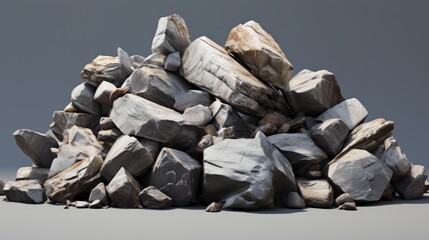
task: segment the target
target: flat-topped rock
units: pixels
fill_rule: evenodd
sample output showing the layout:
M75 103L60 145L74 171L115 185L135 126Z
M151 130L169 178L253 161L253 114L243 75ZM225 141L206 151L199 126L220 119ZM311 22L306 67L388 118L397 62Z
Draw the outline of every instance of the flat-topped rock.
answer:
M34 204L40 204L46 202L46 197L45 192L39 181L35 180L23 180L19 181L10 181L5 184L3 190L7 200L11 202L16 202Z
M81 76L83 80L92 86L97 87L101 82L106 81L112 83L119 88L126 77L126 73L122 69L122 67L118 57L99 55L91 62L86 65L81 72Z
M159 52L167 55L174 52L178 51L182 54L190 43L191 42L190 37L185 21L178 14L174 14L169 16L163 17L159 19L158 24L155 35L153 39L152 46L152 52Z
M361 104L359 100L355 98L351 98L341 102L329 109L319 115L315 120L322 122L329 119L338 118L345 122L349 129L351 130L353 129L364 121L368 114L366 108Z

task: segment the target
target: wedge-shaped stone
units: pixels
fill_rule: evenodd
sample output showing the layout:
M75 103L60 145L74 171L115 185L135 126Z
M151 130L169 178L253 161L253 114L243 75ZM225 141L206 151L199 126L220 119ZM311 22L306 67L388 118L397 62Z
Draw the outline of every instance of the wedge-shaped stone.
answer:
M334 198L333 188L331 186L328 181L324 180L310 180L300 178L302 179L297 179L297 183L298 189L302 196L304 200L307 207L322 208L329 208L332 206Z
M245 122L242 119L238 113L229 105L217 100L217 101L213 102L210 107L213 118L213 122L218 129L233 127L234 129L234 138L246 138L250 136L250 133Z
M58 147L58 143L55 139L50 136L34 131L26 129L19 129L13 133L14 138L16 143L23 153L27 155L33 162L37 167L46 168L50 167L54 158L53 154L51 153L50 149Z
M126 73L122 69L122 67L118 57L108 56L103 56L101 55L96 57L93 61L85 66L81 72L81 76L84 81L93 86L96 87L102 82L105 81L112 83L118 87L123 83L126 77Z
M412 164L408 160L406 156L402 151L397 142L393 137L390 137L385 140L383 144L381 144L374 154L376 156L383 162L393 171L392 182L393 182L405 176L410 172L412 168Z
M157 28L152 44L152 52L159 52L167 55L174 52L179 51L182 55L189 43L191 42L190 37L185 21L177 14L174 14L169 16L163 17L159 19Z
M109 99L112 92L117 89L117 87L111 83L106 81L103 81L97 88L94 94L94 100L99 103L107 105L110 105L110 101Z
M268 33L255 21L248 21L233 28L229 34L225 47L227 51L231 53L245 64L256 77L283 90L287 85L291 77L291 73L293 69L292 65L286 57L280 47L275 41L272 36Z
M100 130L98 133L97 139L100 141L105 142L115 142L119 137L123 135L123 134L119 129L115 128L114 129L106 130Z
M423 195L426 191L425 186L425 182L427 178L425 167L420 165L413 165L411 171L405 176L399 180L393 183L394 188L401 198L406 199L418 199L423 197Z
M18 169L15 180L17 181L24 180L35 180L39 181L40 184L42 184L48 179L49 173L49 168L26 167L25 167L22 167Z
M35 180L24 180L20 181L11 181L6 183L3 189L7 200L11 202L16 202L34 204L40 204L46 202L46 197L45 192L39 181Z
M141 191L139 194L139 198L141 203L143 207L147 208L156 209L164 209L170 207L172 204L172 199L168 196L156 188L152 186L149 186Z
M333 184L334 187L337 187L340 192L348 193L354 200L363 202L378 201L389 183L392 176L392 171L373 155L364 150L356 149L352 149L344 155L339 158L328 166L328 177Z
M258 133L254 139L226 139L204 150L204 183L203 195L205 202L222 202L225 208L247 209L251 210L270 207L274 206L274 200L290 191L296 192L296 187L294 175L291 166L288 161L268 140L262 133Z
M190 44L182 57L182 63L181 74L189 81L204 90L212 94L223 101L231 105L241 112L261 117L265 116L268 110L272 109L285 114L289 114L288 107L282 96L273 88L263 83L255 77L231 57L226 50L206 37L200 37Z
M302 167L308 164L317 164L328 158L327 157L326 153L317 146L307 134L299 133L285 133L279 134L272 135L268 137L269 141L280 150L280 151L287 159L295 169Z
M196 200L197 192L202 170L201 164L184 152L175 149L167 148L163 148L159 154L153 167L150 177L150 184L158 189L165 194L171 197L174 205L177 206L186 206Z
M137 208L140 204L138 195L141 191L141 187L139 183L128 173L129 172L122 167L117 173L110 183L105 187L111 200L113 206L123 208Z
M121 68L121 69L126 76L131 75L132 73L135 69L133 65L133 63L127 52L122 49L119 47L118 46L117 51L118 58ZM103 81L106 82L108 81Z
M149 139L163 143L167 146L179 149L186 149L195 143L203 133L204 130L185 121L180 113L152 102L143 98L131 94L127 94L115 101L111 112L110 117L118 128L125 134L148 138Z
M108 206L110 202L107 193L105 184L102 182L101 182L91 190L88 200L91 203L97 200L99 200L102 206Z
M176 71L180 68L181 64L180 52L175 52L170 54L169 54L164 62L164 69L168 71Z
M182 112L188 108L191 107L198 105L209 106L213 103L214 100L212 96L207 92L199 90L190 90L183 94L179 95L175 100L174 108L181 112Z
M345 122L349 129L351 130L353 129L364 121L368 114L366 109L360 102L360 101L355 98L351 98L344 101L338 104L327 110L318 116L315 120L322 122L329 119L338 118Z
M327 120L320 124L318 124L312 127L310 133L312 139L318 147L320 147L324 151L330 156L334 156L339 153L342 149L345 141L349 133L349 129L345 123L339 118L334 118L336 119L331 119Z
M101 107L99 103L94 100L94 97L96 89L92 86L87 83L82 83L73 89L71 94L71 98L72 106L81 111L84 112L95 115L100 115L101 111Z
M100 120L100 116L93 115L85 113L75 113L60 111L55 111L53 114L53 118L54 122L50 126L51 129L58 138L62 141L63 139L63 134L65 130L69 129L74 126L86 128L93 129L97 126Z

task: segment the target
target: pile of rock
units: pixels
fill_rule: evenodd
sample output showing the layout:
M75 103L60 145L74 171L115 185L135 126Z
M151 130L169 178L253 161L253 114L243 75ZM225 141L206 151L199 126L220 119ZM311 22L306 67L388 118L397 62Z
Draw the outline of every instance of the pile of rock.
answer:
M420 199L428 189L424 167L410 163L392 135L394 123L381 118L365 122L368 112L356 98L344 99L334 74L326 70L313 71L304 70L292 77L293 66L274 39L257 23L251 20L232 29L224 48L206 37L199 37L192 42L184 21L178 14L160 18L152 45L152 54L146 58L138 55L130 56L119 47L117 56L98 56L81 71L83 82L72 91L70 104L62 111L55 111L49 132L41 133L25 129L18 130L13 134L19 147L33 162L33 166L19 169L15 181L0 184L0 194L4 191L8 201L30 203L44 203L47 199L50 203L85 208L99 208L110 206L125 208L153 208L157 209L203 203L208 205L206 212L218 212L222 208L252 210L275 207L302 208L306 207L331 208L335 203L340 209L355 210L358 203L393 199L396 194L405 199Z

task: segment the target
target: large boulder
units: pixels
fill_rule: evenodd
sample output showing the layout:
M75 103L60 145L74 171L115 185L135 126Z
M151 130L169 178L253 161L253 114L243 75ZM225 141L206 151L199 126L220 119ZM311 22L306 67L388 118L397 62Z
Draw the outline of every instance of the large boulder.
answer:
M280 112L289 113L288 107L281 94L271 87L263 83L249 72L241 65L232 58L225 49L206 37L200 37L190 44L183 55L181 73L187 80L218 98L234 107L239 111L248 114L262 117L266 114L267 110L273 109Z
M335 118L339 118L344 121L350 130L353 129L364 121L368 114L366 108L361 104L359 100L355 98L351 98L341 102L329 109L319 115L315 120L322 122L326 120Z
M406 156L402 151L397 142L393 137L390 137L385 140L383 144L382 143L374 154L391 169L393 173L392 180L393 182L405 176L410 172L412 168L412 164L408 160Z
M24 180L35 180L40 181L38 182L42 184L48 179L49 173L49 168L26 167L25 167L22 167L18 169L15 180L17 181Z
M113 206L123 208L136 208L140 206L140 202L138 196L141 190L140 184L130 175L126 169L121 168L117 173L112 180L106 187L106 189Z
M406 199L417 199L422 198L424 193L426 192L425 183L427 177L425 167L420 165L413 165L411 171L405 176L397 181L393 183L394 188L401 198Z
M278 199L288 192L296 192L296 187L294 175L291 167L288 161L268 140L262 133L257 133L254 139L226 139L204 150L204 165L203 196L205 201L210 202L222 202L224 208L232 208L253 210L270 207L274 205L274 199Z
M81 111L81 112L85 112L94 115L100 115L101 113L101 105L97 102L94 99L96 88L87 83L82 83L74 88L72 91L71 96L71 102L73 107Z
M150 184L158 189L165 194L171 197L174 205L177 206L186 206L195 201L196 199L198 188L202 170L201 164L184 152L175 149L167 148L163 148L157 158L150 175Z
M298 190L303 198L307 207L322 208L329 208L333 205L334 196L333 189L327 180L311 180L299 178L297 181Z
M69 129L74 126L86 128L93 129L98 125L100 120L100 116L88 114L89 113L78 113L59 111L55 111L53 114L53 118L54 122L52 123L50 127L53 133L62 141L63 139L63 134L65 130Z
M249 21L244 24L240 24L232 29L228 37L225 47L227 51L231 53L247 66L256 77L283 90L287 85L291 77L291 73L293 69L292 65L286 57L280 47L275 41L272 36L268 33L255 21Z
M322 113L333 106L343 101L344 99L341 94L340 88L333 73L326 70L321 70L314 72L306 69L303 70L291 79L287 87L284 91L285 98L295 113L303 112L307 115L315 117Z
M329 119L321 123L316 125L311 128L310 135L315 144L319 147L330 156L334 156L339 153L342 149L345 141L349 133L349 129L347 125L339 118Z
M146 138L163 143L167 146L185 150L195 143L203 133L203 129L200 128L185 121L180 113L152 102L143 98L130 94L125 95L114 102L110 117L118 128L124 133L128 135L132 135Z
M96 87L104 81L110 82L111 83L118 87L122 84L126 77L126 73L122 69L122 67L118 57L108 56L104 56L100 55L95 58L92 62L86 65L81 72L81 76L83 80L92 86Z
M170 207L172 204L172 198L168 196L153 186L149 186L141 191L139 194L139 198L141 203L143 207L153 209L164 209Z
M158 24L154 38L152 44L152 52L159 52L165 55L178 51L182 54L190 43L191 42L190 37L185 21L178 14L174 14L169 16L163 17L159 19Z
M7 200L11 202L16 202L34 204L40 204L46 202L46 197L45 192L39 181L35 180L23 180L19 181L11 181L6 183L3 189Z

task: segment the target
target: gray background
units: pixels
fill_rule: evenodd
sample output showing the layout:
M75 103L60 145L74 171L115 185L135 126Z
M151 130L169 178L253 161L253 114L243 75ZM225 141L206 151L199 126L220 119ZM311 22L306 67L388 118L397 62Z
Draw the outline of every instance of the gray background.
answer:
M429 49L429 6L428 1L251 1L119 1L115 2L97 1L71 1L67 3L47 1L0 1L0 8L0 117L0 169L14 171L20 166L31 165L31 161L16 147L12 135L13 131L20 128L27 128L44 132L48 129L53 111L62 109L69 102L71 89L81 82L79 73L84 65L100 54L115 55L118 45L131 54L148 55L158 19L163 16L178 12L186 21L192 38L204 35L223 45L231 28L252 19L260 23L277 41L295 67L294 74L304 68L315 70L328 69L336 75L345 97L357 97L367 108L370 113L368 119L383 117L395 121L396 127L394 133L410 161L428 166L429 160L427 153L429 128L425 125L429 115L427 94L428 84L427 74Z

